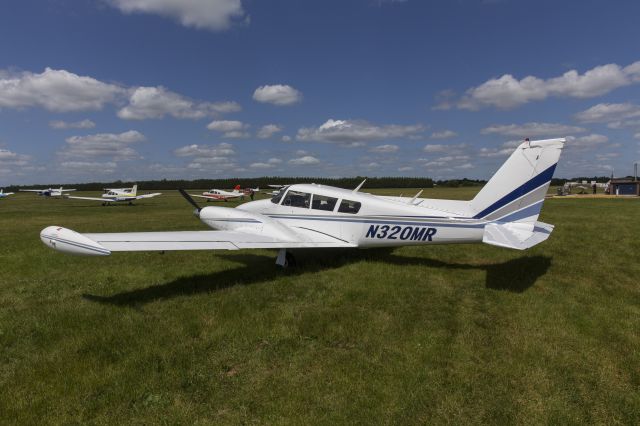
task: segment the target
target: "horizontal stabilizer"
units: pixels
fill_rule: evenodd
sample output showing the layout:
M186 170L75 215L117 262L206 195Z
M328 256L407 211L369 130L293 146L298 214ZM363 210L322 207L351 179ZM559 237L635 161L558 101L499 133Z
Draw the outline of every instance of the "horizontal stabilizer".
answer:
M554 226L538 221L532 229L531 225L523 223L512 222L508 223L492 223L485 226L483 238L483 242L492 245L521 250L525 250L546 240L553 230Z

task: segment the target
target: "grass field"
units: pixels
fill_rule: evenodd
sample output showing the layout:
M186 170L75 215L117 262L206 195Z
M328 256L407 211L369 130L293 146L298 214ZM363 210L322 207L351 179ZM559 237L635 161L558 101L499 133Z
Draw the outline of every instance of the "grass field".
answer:
M552 199L545 202L541 220L557 225L549 240L525 252L480 245L417 247L381 250L298 253L298 267L282 271L274 265L275 252L263 250L228 252L118 253L106 258L74 257L48 250L37 238L46 225L61 225L83 232L205 229L184 200L174 192L131 206L101 207L99 203L43 198L21 193L0 201L0 423L199 424L467 423L640 424L640 200L598 199ZM478 189L441 189L427 190L423 196L469 199Z

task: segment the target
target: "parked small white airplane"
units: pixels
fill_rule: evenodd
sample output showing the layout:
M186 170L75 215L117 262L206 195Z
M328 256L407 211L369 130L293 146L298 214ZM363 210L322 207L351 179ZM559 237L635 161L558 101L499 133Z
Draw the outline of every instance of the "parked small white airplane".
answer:
M219 249L280 248L276 263L284 267L295 262L288 249L338 247L360 248L483 242L492 245L522 250L529 248L547 239L554 227L537 220L565 141L561 138L522 143L472 201L425 199L416 197L382 197L360 192L361 183L355 191L313 184L290 185L273 198L245 203L235 208L215 207L200 207L181 189L183 196L196 207L195 213L206 225L218 231L98 233L80 234L62 227L50 226L41 231L40 237L45 245L62 252L91 255L108 255L115 251L211 250Z
M74 199L98 201L102 202L103 206L113 203L122 202L128 202L130 206L135 200L150 198L161 195L161 193L154 193L137 195L137 185L135 185L131 188L126 188L110 189L99 198L95 197L82 197L65 195L65 198Z
M594 186L597 188L602 188L607 193L610 184L609 182L605 183L599 183L594 180L587 182L585 179L580 182L567 182L560 188L558 188L558 195L570 195L575 188L578 192L578 194L584 194L592 192L594 193Z
M4 193L4 189L0 189L0 198L5 198L10 195L11 195L15 194L12 192Z
M65 192L69 192L76 191L76 189L63 189L63 187L58 188L36 189L20 189L20 192L33 192L38 193L36 194L40 196L53 197L61 197Z
M245 196L245 192L241 190L241 185L236 185L233 191L228 191L216 189L212 189L208 191L202 193L202 195L191 195L193 196L207 199L207 202L212 201L227 201L234 198L241 198Z

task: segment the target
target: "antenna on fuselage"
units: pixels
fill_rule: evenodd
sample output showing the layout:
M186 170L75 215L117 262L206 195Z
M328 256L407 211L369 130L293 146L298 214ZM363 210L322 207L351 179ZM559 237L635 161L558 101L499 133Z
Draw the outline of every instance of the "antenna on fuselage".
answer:
M366 177L353 191L355 193L357 193L363 186L366 181Z
M422 188L408 203L409 204L413 204L416 199L422 194L423 190Z

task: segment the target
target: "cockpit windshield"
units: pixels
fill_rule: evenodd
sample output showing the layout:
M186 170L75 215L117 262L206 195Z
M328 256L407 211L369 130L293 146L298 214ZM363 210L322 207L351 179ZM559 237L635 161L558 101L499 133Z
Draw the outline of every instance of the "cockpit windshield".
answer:
M285 206L295 207L302 208L309 208L310 206L311 194L309 193L302 192L291 190L289 190L282 203Z
M271 202L275 204L279 204L286 191L288 188L288 186L284 187L282 187L278 192L278 193L274 195L271 199Z

